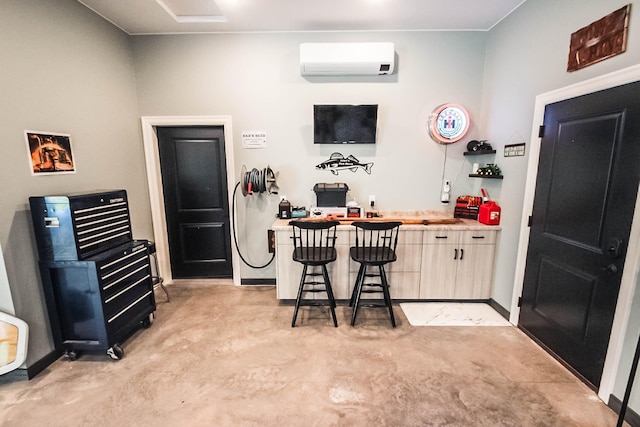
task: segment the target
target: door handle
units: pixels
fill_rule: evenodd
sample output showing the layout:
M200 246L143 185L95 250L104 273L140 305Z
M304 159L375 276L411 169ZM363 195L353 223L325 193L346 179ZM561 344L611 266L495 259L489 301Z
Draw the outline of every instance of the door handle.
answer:
M610 275L615 275L618 271L618 267L614 264L612 263L602 268L603 271Z
M460 249L460 260L462 260L464 255L464 250L462 249Z
M454 258L452 259L457 260L458 254L458 249L454 249Z

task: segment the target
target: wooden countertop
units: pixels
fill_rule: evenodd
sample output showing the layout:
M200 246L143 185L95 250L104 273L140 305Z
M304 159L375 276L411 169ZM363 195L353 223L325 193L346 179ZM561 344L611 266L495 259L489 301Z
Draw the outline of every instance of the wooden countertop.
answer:
M389 217L367 218L334 218L340 222L339 228L345 228L350 227L353 222L360 221L378 222L383 221L397 221L402 222L402 229L407 230L450 230L482 230L488 227L492 229L500 230L500 226L494 226L482 224L475 220L456 218L429 218L405 216L407 217ZM290 229L289 223L292 219L276 219L272 227L273 231L286 230ZM313 221L326 220L330 218L324 218L320 219L306 217L308 218L294 218L292 220Z
M356 218L333 217L317 218L305 217L307 218L295 218L294 220L308 221L310 222L330 220L334 220L338 221L342 224L351 224L354 222L376 222L397 221L403 224L419 224L423 225L446 224L462 224L462 218L433 218L429 219L423 218L413 218L405 217L401 218L391 217Z

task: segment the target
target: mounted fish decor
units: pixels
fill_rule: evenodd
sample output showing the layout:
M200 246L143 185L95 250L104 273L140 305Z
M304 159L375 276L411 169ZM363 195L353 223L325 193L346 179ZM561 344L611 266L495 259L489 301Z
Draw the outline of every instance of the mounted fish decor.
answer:
M317 170L326 170L331 171L332 174L337 175L342 170L347 169L355 173L360 168L364 169L364 171L370 175L373 162L365 163L361 163L355 156L351 155L345 158L341 153L332 153L329 159L315 166Z

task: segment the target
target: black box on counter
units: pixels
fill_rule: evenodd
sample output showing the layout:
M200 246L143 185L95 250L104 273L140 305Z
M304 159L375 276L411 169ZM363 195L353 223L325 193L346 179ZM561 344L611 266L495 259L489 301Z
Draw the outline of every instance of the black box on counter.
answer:
M346 194L349 188L346 183L316 183L313 189L316 194L318 207L342 207L346 206Z
M455 206L454 211L454 218L460 218L471 219L478 220L479 208L482 202L482 198L478 196L470 196L461 196L457 197Z

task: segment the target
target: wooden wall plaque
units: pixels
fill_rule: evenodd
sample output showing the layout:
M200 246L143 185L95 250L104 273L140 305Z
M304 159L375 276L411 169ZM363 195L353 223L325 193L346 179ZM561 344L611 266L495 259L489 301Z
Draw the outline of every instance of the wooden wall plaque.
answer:
M579 30L571 34L567 71L574 71L616 55L623 53L626 49L627 37L627 33L631 4L629 4Z

